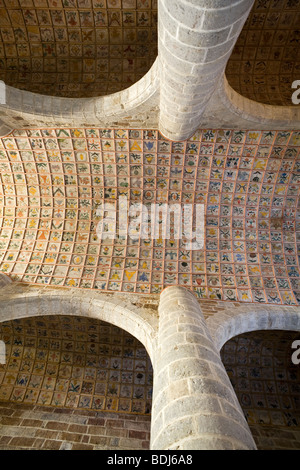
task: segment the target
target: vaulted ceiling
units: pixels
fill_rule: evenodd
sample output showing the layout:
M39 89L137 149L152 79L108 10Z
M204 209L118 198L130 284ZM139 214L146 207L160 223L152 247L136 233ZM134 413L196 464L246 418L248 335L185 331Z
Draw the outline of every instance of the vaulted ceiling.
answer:
M0 366L0 400L29 405L36 405L97 410L102 411L150 414L152 390L152 368L150 360L144 347L132 336L119 328L95 319L59 315L55 316L45 316L4 322L0 324L1 338L6 342L7 363Z
M191 289L201 299L289 304L300 304L300 288L298 251L300 227L299 222L300 166L300 132L274 131L201 130L186 142L172 142L163 138L158 131L93 129L49 129L16 131L0 141L0 178L1 223L0 242L1 270L14 280L35 284L115 291L158 294L169 285L181 285ZM120 196L128 197L128 204L143 203L151 215L151 204L170 203L189 204L195 210L197 204L205 204L204 250L191 250L171 233L169 238L159 237L99 239L96 232L101 216L97 210L104 202L112 204L118 215L121 210L118 200Z
M45 101L40 95L16 94L10 89L9 94L16 118L23 122L24 113L34 122L35 116L31 104L36 102L52 125L15 130L0 140L0 208L1 214L0 251L1 271L17 281L35 284L149 294L159 294L164 287L175 284L190 288L200 299L285 304L300 303L299 235L300 133L291 126L289 131L263 124L262 130L257 130L262 118L258 117L252 130L251 119L244 118L243 127L239 130L239 114L235 114L235 127L201 129L185 142L173 142L162 136L157 129L134 128L127 123L132 117L121 114L124 127L116 125L114 129L94 125L62 126L54 123L60 112L51 108L68 102L69 124L77 114L83 120L102 114L102 123L110 106L88 100L89 107L82 112L82 100ZM157 1L148 0L0 0L1 41L0 46L1 77L8 85L53 96L76 97L102 96L125 88L146 74L157 55ZM268 104L291 105L291 82L299 71L299 57L294 45L298 44L299 0L256 0L228 64L226 74L230 85L246 97ZM150 210L151 204L190 204L195 214L197 203L205 206L204 250L191 250L171 233L170 238L120 238L100 241L96 232L100 217L97 209L105 202L113 204L117 213L121 212L118 202L119 196L127 196L128 204L143 203ZM194 111L174 98L175 110L182 112L185 127ZM132 102L143 108L140 95L128 92L124 109ZM146 115L159 106L157 87L152 105L146 109ZM145 87L151 90L149 74ZM226 106L221 113L224 120Z
M67 97L89 97L109 94L125 89L143 77L151 67L157 55L157 0L0 0L0 80L14 87L48 95ZM291 83L299 78L300 66L299 44L300 40L300 11L299 0L256 0L237 42L227 66L226 75L231 86L243 96L262 103L283 106L291 106Z
M128 87L143 77L150 68L157 55L157 0L0 0L0 80L4 80L6 84L17 88L48 95L67 97L87 97L104 95L116 92Z
M227 65L226 76L231 86L240 94L252 100L267 104L279 106L291 106L291 84L300 77L300 0L256 0L252 10L246 22Z

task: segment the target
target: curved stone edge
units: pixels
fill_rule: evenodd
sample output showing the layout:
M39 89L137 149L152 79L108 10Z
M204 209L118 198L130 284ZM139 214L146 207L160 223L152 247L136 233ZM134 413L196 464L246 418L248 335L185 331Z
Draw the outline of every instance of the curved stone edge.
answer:
M43 95L6 86L6 104L0 105L1 118L4 124L10 128L37 127L49 127L53 126L72 127L107 127L156 128L158 124L159 102L159 86L158 59L144 77L127 89L110 95L96 98L66 98Z
M158 57L152 67L144 77L126 90L99 98L81 98L75 99L46 96L6 86L6 105L0 105L0 138L8 135L15 129L30 127L94 127L158 129L167 139L171 138L160 125L164 113L161 109L161 94L160 61ZM230 86L224 72L202 115L195 117L192 109L193 119L193 127L189 121L187 113L180 125L186 125L188 134L176 136L176 133L172 134L172 140L182 140L181 137L190 137L194 132L194 128L220 128L262 130L281 129L296 130L300 129L300 106L275 106L267 105L253 101L239 94ZM184 89L191 91L189 85L185 85Z
M210 128L220 128L262 130L270 130L274 129L283 130L296 130L300 129L300 106L276 106L268 105L251 100L237 93L229 84L224 73L220 81L217 89L212 97L202 118L199 127ZM291 97L292 95L292 87L291 89Z
M123 329L138 339L145 347L153 364L153 357L156 346L156 340L158 325L157 316L150 313L140 305L136 305L140 300L136 297L132 297L120 295L114 296L107 294L96 292L79 292L72 289L65 290L53 289L49 287L42 288L28 287L13 283L5 289L0 290L0 322L9 321L17 319L49 315L68 315L88 317L98 319L114 325Z
M241 334L252 331L271 330L300 331L300 308L295 306L263 306L250 306L249 308L243 307L235 312L219 312L207 318L206 322L216 347L220 351L226 342L232 338Z

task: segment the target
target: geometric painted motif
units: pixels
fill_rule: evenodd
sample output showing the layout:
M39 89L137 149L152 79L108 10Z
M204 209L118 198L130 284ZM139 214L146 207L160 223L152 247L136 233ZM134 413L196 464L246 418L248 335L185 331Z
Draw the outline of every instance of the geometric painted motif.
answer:
M151 362L144 347L131 335L117 327L94 319L72 316L48 316L36 318L28 318L0 323L1 338L6 344L6 365L0 365L0 401L46 406L88 409L139 414L150 414L153 376Z
M188 288L200 299L294 305L300 304L300 283L298 251L300 240L300 219L299 204L300 182L300 132L209 129L197 131L193 137L183 142L173 142L166 139L156 130L117 130L90 128L80 129L48 128L15 131L0 141L0 271L9 275L13 280L31 284L96 289L106 292L129 292L147 294L159 294L166 286L179 285ZM114 239L99 240L96 231L100 218L97 208L104 202L110 202L119 212L118 199L125 195L131 203L142 203L150 209L152 204L203 204L205 208L204 249L189 251L183 241L171 236L152 239L127 237Z

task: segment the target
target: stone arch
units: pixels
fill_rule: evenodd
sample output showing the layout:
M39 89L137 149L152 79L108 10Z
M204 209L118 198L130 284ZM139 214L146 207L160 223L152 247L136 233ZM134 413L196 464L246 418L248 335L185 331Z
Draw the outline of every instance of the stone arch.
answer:
M283 307L267 307L263 309L249 310L248 309L230 316L227 314L221 313L213 316L207 319L207 324L215 344L220 352L224 344L232 338L246 332L262 330L277 330L300 331L300 310L295 308Z
M280 106L264 104L250 99L240 94L232 88L224 74L219 86L219 96L227 109L237 116L252 123L258 123L263 126L270 126L299 128L300 118L300 108L296 106ZM292 95L292 88L291 90L291 97Z
M71 292L65 292L51 291L48 289L42 292L36 292L16 295L12 295L6 299L1 299L1 307L0 322L8 321L18 319L49 315L64 315L89 317L97 319L121 328L132 335L143 344L153 364L153 353L155 349L156 337L156 330L155 323L151 314L144 312L129 301L126 303L105 294L97 295Z
M10 86L6 86L6 102L0 106L1 110L2 128L0 124L0 136L8 133L10 128L18 128L30 125L36 127L54 125L58 126L85 127L93 126L104 127L122 127L126 126L151 128L157 125L157 115L156 111L158 106L159 85L158 62L157 58L149 71L138 81L126 89L109 95L87 98L67 98L56 96L49 96L15 88Z

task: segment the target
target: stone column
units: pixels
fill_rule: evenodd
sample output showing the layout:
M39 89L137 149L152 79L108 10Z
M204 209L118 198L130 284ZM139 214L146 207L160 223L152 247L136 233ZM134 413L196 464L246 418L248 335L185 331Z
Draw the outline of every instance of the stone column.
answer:
M184 140L190 137L199 127L201 123L201 117L224 72L228 60L242 28L255 0L159 0L158 21L158 55L160 70L160 115L159 130L166 137L172 140Z
M217 349L212 340L198 302L192 293L184 288L173 286L162 291L159 308L159 326L157 350L154 355L154 380L151 437L151 450L205 450L256 449L254 441Z

